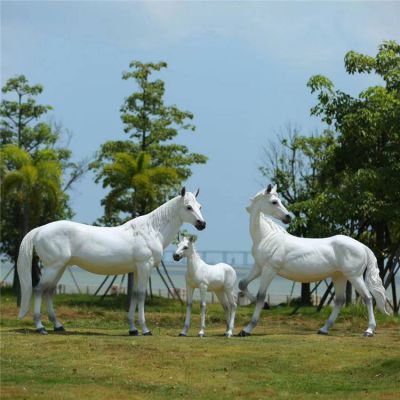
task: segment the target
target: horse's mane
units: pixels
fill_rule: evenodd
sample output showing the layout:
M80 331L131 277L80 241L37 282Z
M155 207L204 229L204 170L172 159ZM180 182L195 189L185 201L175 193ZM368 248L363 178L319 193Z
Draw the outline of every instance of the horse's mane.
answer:
M270 217L266 215L261 213L260 219L261 218L263 222L267 223L271 229L272 230L284 233L285 234L287 234L287 231L281 226L277 223Z
M151 229L159 229L163 225L167 223L172 219L176 212L178 204L179 195L163 204L151 212L142 216L133 219L124 224L127 228L131 228L135 231L141 231L146 228Z

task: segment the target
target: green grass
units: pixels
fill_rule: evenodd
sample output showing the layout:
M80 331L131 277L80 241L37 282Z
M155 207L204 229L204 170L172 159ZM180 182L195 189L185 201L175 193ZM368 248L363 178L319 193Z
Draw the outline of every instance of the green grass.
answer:
M125 296L108 297L102 303L95 297L83 295L68 295L56 296L56 309L68 332L64 335L51 332L46 336L35 334L31 319L18 320L14 296L3 290L1 305L1 399L8 399L180 399L301 399L398 399L400 395L400 351L399 318L386 316L376 313L378 326L376 335L372 338L363 338L362 333L367 323L366 312L363 306L348 307L342 312L329 337L315 335L329 313L329 309L317 314L313 308L303 308L299 314L290 315L292 307L276 307L263 313L252 337L227 339L222 336L224 331L223 313L218 305L208 305L206 337L202 339L197 337L199 322L199 305L194 305L190 337L184 338L177 337L183 323L185 309L176 301L155 298L146 305L147 321L155 336L149 337L131 337L127 335L126 314L124 310ZM253 310L251 306L239 308L236 323L236 333L249 320Z

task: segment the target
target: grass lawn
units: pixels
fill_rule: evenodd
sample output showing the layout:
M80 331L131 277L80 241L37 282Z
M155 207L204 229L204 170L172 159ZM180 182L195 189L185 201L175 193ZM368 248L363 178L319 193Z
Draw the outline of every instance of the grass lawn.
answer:
M251 337L226 339L223 335L224 330L223 313L219 305L209 305L207 309L206 337L201 339L196 336L199 326L199 305L194 305L190 338L177 337L183 323L185 309L176 301L157 298L147 301L146 318L154 337L130 337L124 310L125 296L111 296L102 302L92 296L80 295L56 295L56 312L68 331L64 334L55 334L45 319L50 335L44 336L35 333L31 318L18 320L14 297L7 291L3 290L1 301L1 399L157 399L304 399L400 399L400 343L399 318L389 317L376 313L378 328L374 338L363 338L362 334L368 324L365 307L357 306L345 308L328 337L315 334L329 314L329 309L317 314L313 308L303 308L299 314L292 316L290 307L277 307L263 312L259 324ZM239 331L250 318L254 306L238 308L235 333Z

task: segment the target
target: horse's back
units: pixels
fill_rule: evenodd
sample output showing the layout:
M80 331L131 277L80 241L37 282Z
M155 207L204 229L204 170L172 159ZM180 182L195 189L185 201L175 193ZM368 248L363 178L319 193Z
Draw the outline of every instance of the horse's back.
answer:
M56 221L43 226L39 230L35 239L35 247L38 254L45 265L51 265L55 263L62 263L70 265L77 265L92 272L103 274L119 273L132 267L134 258L133 253L135 252L139 257L143 251L136 247L142 248L146 246L140 246L140 237L133 242L133 236L127 228L123 226L112 228L92 226L70 221Z
M319 280L332 275L338 274L351 275L356 269L358 273L365 265L366 247L361 243L356 240L344 235L336 235L331 237L315 239L309 238L300 238L290 235L285 238L285 252L283 267L279 272L280 275L289 279L306 282Z

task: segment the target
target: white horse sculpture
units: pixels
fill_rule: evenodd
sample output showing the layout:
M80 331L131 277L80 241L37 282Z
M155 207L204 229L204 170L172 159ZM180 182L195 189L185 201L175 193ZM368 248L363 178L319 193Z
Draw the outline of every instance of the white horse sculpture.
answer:
M130 272L134 272L134 286L128 314L129 334L139 335L134 323L134 313L138 304L139 322L143 335L151 335L151 331L147 328L144 313L144 305L146 289L152 267L160 262L165 248L170 244L184 222L191 223L199 230L203 230L206 225L200 210L201 206L196 200L199 190L195 194L188 192L183 188L180 195L170 200L150 213L131 220L120 226L114 227L96 227L68 221L57 221L34 229L25 236L20 247L17 265L21 286L22 297L19 318L23 318L29 310L33 291L35 295L34 319L37 331L42 334L47 333L41 321L41 307L42 293L46 294L49 320L54 323L54 331L64 331L63 325L56 319L52 301L53 294L57 284L67 266L76 265L90 272L106 275L124 274ZM32 288L31 271L33 248L43 263L42 275L37 286Z
M260 192L251 200L251 204L247 209L250 214L250 232L253 242L252 252L255 260L254 266L246 278L239 282L239 288L252 298L247 289L248 284L260 275L260 284L257 296L255 311L249 324L240 332L238 336L249 336L257 323L263 306L267 289L274 277L278 275L291 280L303 282L312 282L331 277L335 288L335 302L333 310L325 324L317 333L322 334L327 334L337 317L345 301L346 283L348 279L363 299L368 309L369 321L364 336L373 336L376 325L373 309L372 294L375 298L378 309L387 315L385 290L380 279L376 259L372 251L361 243L347 236L339 235L322 239L308 239L295 237L289 234L265 215L269 215L280 220L285 223L291 223L290 214L282 204L277 194L276 187L269 185L267 189ZM364 283L363 273L366 269L366 279Z
M201 323L200 330L198 335L202 338L205 334L206 295L207 291L213 291L219 300L225 311L227 323L227 330L225 334L226 337L231 337L233 333L234 322L236 309L236 302L233 290L236 280L236 272L229 264L221 263L214 265L209 265L202 260L195 250L193 237L184 237L179 243L173 257L177 261L187 256L186 288L187 286L187 308L184 326L179 336L186 336L189 328L194 288L199 288L201 300Z

